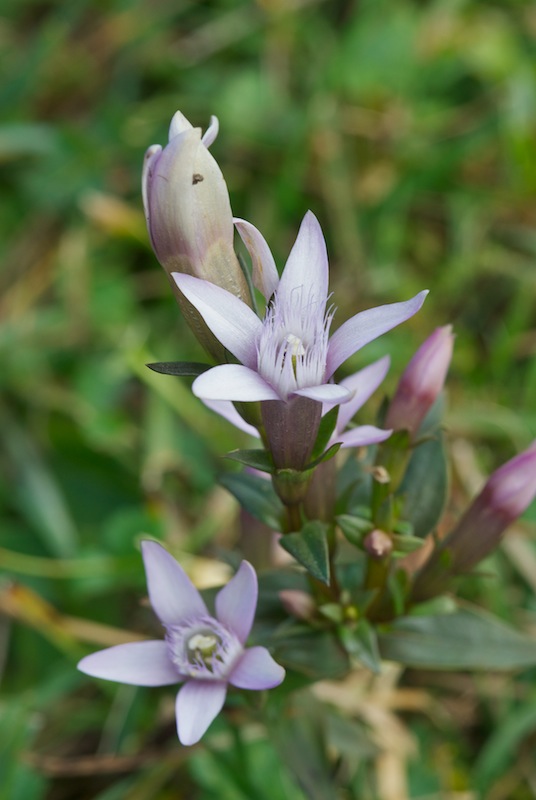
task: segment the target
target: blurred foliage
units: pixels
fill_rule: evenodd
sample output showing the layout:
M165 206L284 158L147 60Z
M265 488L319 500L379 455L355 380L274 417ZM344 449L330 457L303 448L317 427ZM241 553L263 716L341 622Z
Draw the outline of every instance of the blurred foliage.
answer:
M220 117L221 134L212 149L228 181L234 212L260 226L281 265L307 207L316 212L326 233L340 320L373 304L407 298L425 286L432 291L421 313L400 330L372 343L347 371L391 351L394 377L434 326L452 321L458 338L450 382L449 438L454 457L455 502L459 508L485 473L520 449L536 434L536 155L536 8L531 0L256 0L4 0L1 23L0 157L3 185L0 220L1 503L0 553L0 727L1 800L128 800L281 798L299 800L323 791L306 767L323 761L327 744L315 735L316 710L296 699L294 742L261 727L240 725L240 702L215 723L203 747L185 750L175 741L172 692L92 683L74 670L80 653L150 632L154 618L139 600L145 590L141 562L132 543L143 533L163 538L203 582L222 581L213 561L237 542L237 504L215 481L227 450L247 443L189 394L188 380L153 374L143 366L150 361L203 360L147 242L139 189L141 160L148 144L165 141L170 117L179 107L193 123L205 126L212 112ZM328 745L340 756L339 784L360 800L419 798L525 800L536 793L534 670L513 677L411 672L364 677L340 699L326 692L321 701L345 708L348 718L335 717ZM465 580L465 595L529 632L536 631L534 511L489 562L489 574ZM281 749L290 750L301 789L278 759ZM372 750L362 727L374 732Z

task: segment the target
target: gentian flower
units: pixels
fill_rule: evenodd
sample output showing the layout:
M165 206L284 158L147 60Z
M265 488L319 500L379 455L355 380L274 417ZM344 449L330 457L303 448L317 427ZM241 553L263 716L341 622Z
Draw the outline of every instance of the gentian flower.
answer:
M405 429L415 436L426 415L443 388L452 356L454 339L451 324L436 329L417 350L403 373L387 412L386 425L393 429L400 430Z
M264 320L259 319L249 306L230 293L207 281L182 273L172 273L179 289L198 311L213 334L240 363L219 365L199 376L193 384L193 392L202 399L240 401L289 401L299 396L323 403L341 403L352 399L352 390L332 382L333 373L348 358L369 342L409 318L419 310L428 292L424 291L407 301L386 305L360 312L344 323L330 338L328 334L335 309L328 307L328 263L326 247L319 222L309 211L304 219L280 280L267 244L259 232L247 222L236 219L235 224L252 256L254 284L263 292L268 302Z
M218 134L218 119L213 116L209 127L202 137L200 128L194 128L181 112L176 112L170 124L168 145L164 149L159 145L153 145L146 151L142 180L142 192L148 231L154 252L169 276L174 271L184 272L214 283L240 298L245 303L251 303L249 288L234 250L234 226L228 191L224 178L218 165L208 149ZM185 318L202 345L218 361L226 360L224 350L207 329L197 313L178 291L175 283L171 281Z
M262 690L274 687L282 682L286 671L273 660L266 648L259 646L245 649L244 645L250 633L257 603L258 589L256 573L248 562L242 561L240 568L227 585L219 591L215 600L216 618L210 615L203 599L177 561L159 544L153 541L142 541L142 550L150 601L166 632L164 640L135 642L115 646L83 658L77 666L82 672L95 677L141 686L161 686L183 682L176 701L178 739L186 746L198 742L223 706L229 684L242 689Z
M498 546L507 527L523 513L536 496L536 440L528 448L498 468L491 476L454 528L436 547L418 575L413 591L415 599L424 599L442 593L452 576L469 572Z
M334 431L329 442L328 447L337 442L341 443L342 448L361 447L381 442L388 439L393 430L382 429L371 425L358 425L347 429L348 425L357 412L377 389L385 377L390 365L390 356L385 356L341 381L340 385L350 391L352 395L350 400L339 407L338 417ZM204 404L239 429L252 436L260 438L259 431L244 420L230 401L203 400ZM329 404L324 404L322 414L327 413L333 406Z

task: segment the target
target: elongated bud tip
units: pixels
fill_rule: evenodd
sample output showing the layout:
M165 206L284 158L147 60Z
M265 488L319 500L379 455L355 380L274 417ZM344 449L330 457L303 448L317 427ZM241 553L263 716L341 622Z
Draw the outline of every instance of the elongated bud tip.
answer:
M436 329L421 346L413 356L402 376L387 413L385 426L397 430L405 429L416 434L424 418L442 390L452 356L454 337L451 324Z
M486 503L491 511L501 516L508 524L522 514L535 497L536 493L536 439L530 447L509 461L494 472L489 479L480 495L481 501Z

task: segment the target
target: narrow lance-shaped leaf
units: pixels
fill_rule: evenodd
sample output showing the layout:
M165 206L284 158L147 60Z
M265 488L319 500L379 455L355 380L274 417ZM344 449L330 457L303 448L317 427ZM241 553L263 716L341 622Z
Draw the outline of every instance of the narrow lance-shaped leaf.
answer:
M478 610L462 609L451 614L411 617L404 617L393 623L389 631L379 634L380 651L383 658L419 668L435 669L508 670L536 665L536 639L518 632L488 613Z
M211 365L197 362L185 362L180 361L176 362L156 362L145 365L152 370L159 373L182 377L197 377L211 368Z
M315 520L307 523L299 533L292 533L282 536L279 541L280 545L285 549L315 578L328 585L330 581L330 574L329 555L327 539L328 525Z

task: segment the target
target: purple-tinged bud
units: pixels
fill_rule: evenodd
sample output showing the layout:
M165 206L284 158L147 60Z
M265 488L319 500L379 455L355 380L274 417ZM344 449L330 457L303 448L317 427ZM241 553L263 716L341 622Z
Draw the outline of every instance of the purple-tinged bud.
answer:
M536 495L536 439L528 449L513 458L494 472L453 530L441 541L420 573L415 584L414 595L420 600L442 592L446 580L455 575L468 572L497 547L506 528L525 511Z
M408 430L414 437L427 413L442 390L452 355L454 338L451 325L447 325L436 329L421 346L413 356L402 376L388 410L384 426L396 430Z
M393 544L388 534L380 529L374 529L365 537L363 544L365 549L371 558L375 560L382 560L388 556L389 556L393 549Z
M298 619L309 620L314 616L315 610L315 605L311 595L299 590L286 589L279 592L279 597L283 606L287 612Z
M251 304L249 289L234 250L234 225L227 187L219 166L208 150L218 131L218 119L212 116L210 126L202 138L200 128L194 128L181 113L177 112L171 121L168 144L164 149L159 145L153 145L146 152L143 170L142 185L143 198L148 230L154 252L169 276L174 272L185 273L211 282L225 289L247 303ZM186 300L170 276L170 280L186 318L203 345L217 357L224 351L220 344L218 347L199 314Z

